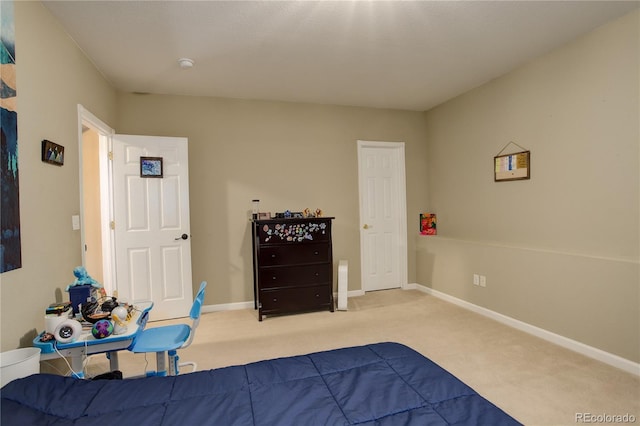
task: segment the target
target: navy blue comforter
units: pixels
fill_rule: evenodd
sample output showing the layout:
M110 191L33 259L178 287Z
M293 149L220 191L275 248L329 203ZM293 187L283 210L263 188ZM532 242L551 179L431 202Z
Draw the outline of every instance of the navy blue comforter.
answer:
M19 425L137 425L181 425L376 425L505 425L518 424L515 420L442 368L408 347L395 343L379 343L253 363L177 376L119 380L91 381L44 374L35 375L8 383L1 391L1 422L2 426Z

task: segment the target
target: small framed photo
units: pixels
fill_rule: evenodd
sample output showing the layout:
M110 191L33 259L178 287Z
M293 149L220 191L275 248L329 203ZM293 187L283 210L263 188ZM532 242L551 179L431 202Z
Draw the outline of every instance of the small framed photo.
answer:
M163 157L140 157L140 177L147 178L163 178Z
M506 155L499 155L494 158L494 182L520 180L530 179L530 151L524 151Z
M64 147L48 140L42 140L42 161L55 165L60 166L64 165Z
M420 235L437 235L437 221L436 214L428 213L420 213Z

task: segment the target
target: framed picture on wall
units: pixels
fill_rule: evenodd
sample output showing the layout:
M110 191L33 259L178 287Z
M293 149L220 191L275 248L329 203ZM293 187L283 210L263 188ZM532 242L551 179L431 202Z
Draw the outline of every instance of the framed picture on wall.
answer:
M436 214L430 213L420 213L420 235L437 235L437 221Z
M140 157L140 177L149 178L163 178L163 157Z
M494 158L494 182L504 181L521 180L530 179L530 150L506 155L499 155Z
M62 166L64 163L64 147L48 140L42 140L42 161L53 165Z

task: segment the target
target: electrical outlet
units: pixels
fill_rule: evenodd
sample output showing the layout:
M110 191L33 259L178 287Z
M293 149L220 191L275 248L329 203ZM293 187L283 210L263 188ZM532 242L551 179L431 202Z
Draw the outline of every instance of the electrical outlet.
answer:
M473 284L477 286L480 284L480 276L477 274L473 274Z
M480 275L480 286L482 287L486 287L487 283L487 281L486 276L482 275Z

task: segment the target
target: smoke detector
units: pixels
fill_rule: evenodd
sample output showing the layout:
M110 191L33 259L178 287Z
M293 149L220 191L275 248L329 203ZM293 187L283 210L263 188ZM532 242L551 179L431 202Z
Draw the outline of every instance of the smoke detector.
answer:
M194 63L195 62L191 59L187 58L180 58L178 61L179 66L183 69L189 69L193 67Z

